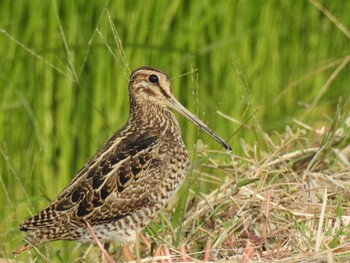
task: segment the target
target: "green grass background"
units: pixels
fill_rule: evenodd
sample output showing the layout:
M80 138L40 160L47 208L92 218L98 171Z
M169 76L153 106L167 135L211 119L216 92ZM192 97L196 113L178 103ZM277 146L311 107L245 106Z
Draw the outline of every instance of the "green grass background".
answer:
M126 1L23 1L1 0L0 5L0 209L0 257L11 258L11 252L22 239L17 227L25 218L47 205L70 180L73 176L118 127L127 120L129 110L127 88L128 76L125 72L128 64L131 70L142 65L158 67L169 73L173 80L173 93L190 110L195 113L223 138L229 139L235 153L240 152L239 139L243 138L248 142L261 141L256 130L249 128L251 114L257 110L255 118L268 134L284 131L285 125L294 125L293 118L315 127L330 123L338 105L345 111L349 111L350 77L350 67L346 64L325 92L321 93L322 87L350 51L350 38L343 32L311 2L302 0L290 1L230 1L226 0L210 1ZM211 138L198 132L192 124L179 117L184 139L192 157L196 140L200 138L213 149L221 149ZM350 1L319 1L349 30L350 25ZM126 62L121 59L106 10L109 14L121 40L126 56ZM218 110L243 123L248 119L248 126L235 133L240 125L217 115ZM107 42L117 59L113 57L106 44ZM56 255L49 259L60 261L60 257ZM323 94L317 102L313 103L318 94ZM20 258L26 260L26 254Z

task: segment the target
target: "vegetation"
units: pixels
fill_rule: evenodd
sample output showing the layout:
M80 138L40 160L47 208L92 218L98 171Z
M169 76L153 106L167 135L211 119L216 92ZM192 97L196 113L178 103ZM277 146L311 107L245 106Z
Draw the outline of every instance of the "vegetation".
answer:
M172 76L173 92L186 108L195 113L215 131L234 147L229 155L209 137L182 118L178 117L192 161L192 169L185 183L173 201L143 232L149 241L169 251L174 260L202 260L209 252L210 260L265 261L333 261L350 259L349 217L350 213L350 131L350 65L350 1L228 1L224 0L212 1L58 1L21 1L1 0L0 8L0 259L27 262L71 262L76 261L95 262L100 252L96 246L61 241L41 246L16 258L12 257L12 251L23 240L17 226L29 216L43 208L66 186L77 171L127 119L129 111L127 88L129 71L144 65L161 68ZM148 262L152 253L141 240L136 253ZM111 249L112 256L118 260L120 249L116 246Z

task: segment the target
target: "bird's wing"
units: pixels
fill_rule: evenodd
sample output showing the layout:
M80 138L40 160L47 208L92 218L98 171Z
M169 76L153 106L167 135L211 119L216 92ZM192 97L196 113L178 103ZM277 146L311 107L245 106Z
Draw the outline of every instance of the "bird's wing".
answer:
M126 136L119 136L113 136L107 143L80 171L73 179L71 183L66 187L51 205L31 218L30 218L21 225L21 230L44 227L58 221L62 224L69 223L79 224L84 224L84 221L107 220L112 217L117 220L139 209L149 201L147 188L152 185L152 176L156 171L160 164L162 157L157 156L157 152L159 147L159 137L149 134L140 134L134 137ZM148 185L145 190L144 184Z

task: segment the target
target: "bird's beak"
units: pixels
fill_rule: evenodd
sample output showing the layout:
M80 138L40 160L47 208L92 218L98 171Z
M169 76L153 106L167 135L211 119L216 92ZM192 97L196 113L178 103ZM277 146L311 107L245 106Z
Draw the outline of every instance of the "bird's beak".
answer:
M175 110L187 119L193 123L207 133L223 146L226 150L226 151L230 152L231 151L231 147L220 137L212 130L205 124L194 115L190 112L179 102L173 97L172 96L169 100L171 108Z

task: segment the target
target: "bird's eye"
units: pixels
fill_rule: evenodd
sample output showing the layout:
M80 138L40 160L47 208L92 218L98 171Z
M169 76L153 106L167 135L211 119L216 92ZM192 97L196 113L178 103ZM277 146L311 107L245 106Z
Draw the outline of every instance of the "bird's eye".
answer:
M154 84L157 84L159 80L157 75L153 74L151 75L150 75L148 79L149 81L150 82Z

